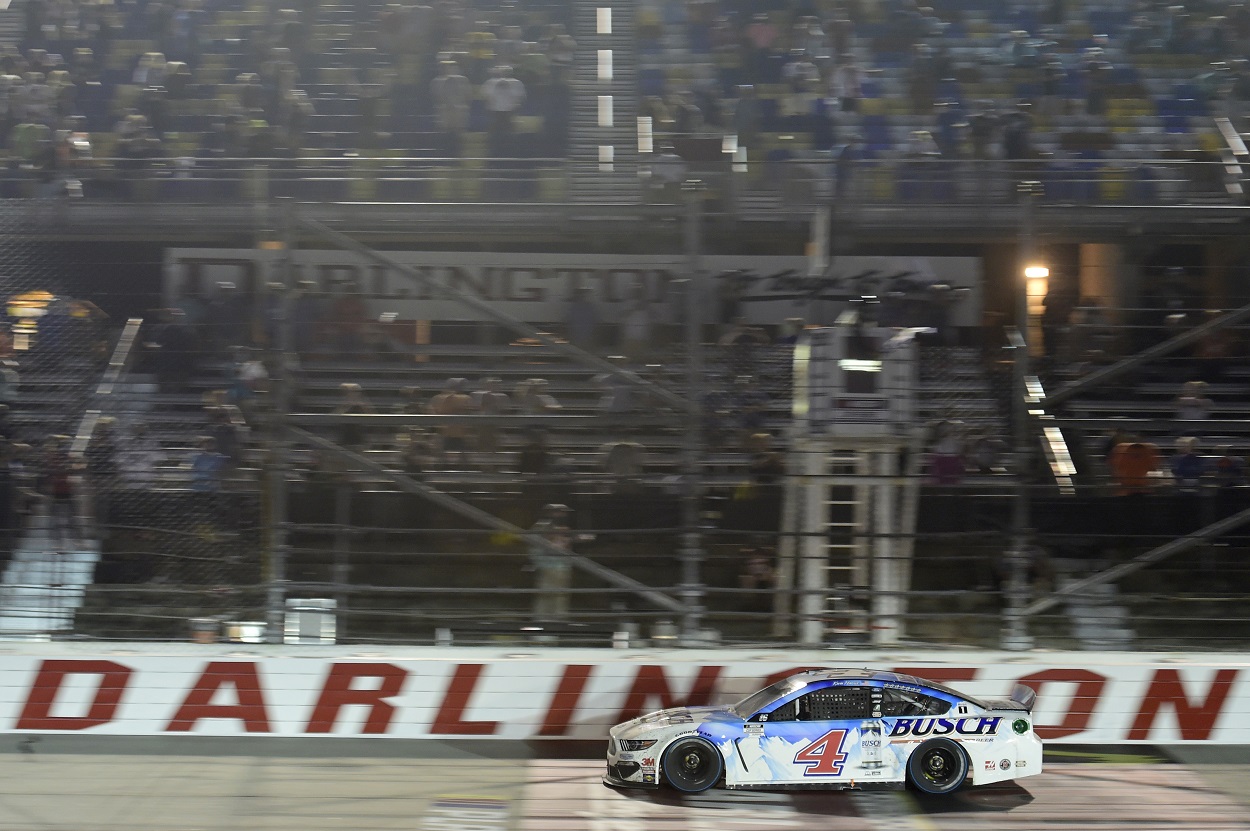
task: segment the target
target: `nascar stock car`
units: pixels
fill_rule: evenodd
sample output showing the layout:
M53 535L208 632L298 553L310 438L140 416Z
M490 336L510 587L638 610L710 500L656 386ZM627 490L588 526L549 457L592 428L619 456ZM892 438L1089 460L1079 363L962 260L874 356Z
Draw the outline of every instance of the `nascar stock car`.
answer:
M781 789L901 787L909 782L922 793L947 794L961 787L970 774L973 786L1040 774L1043 745L1033 729L1031 713L1035 692L1019 684L1008 700L979 701L940 684L897 673L859 669L809 670L783 679L729 707L682 707L658 711L611 728L604 784L619 787L657 787L666 783L680 792L697 793L720 784L729 789Z

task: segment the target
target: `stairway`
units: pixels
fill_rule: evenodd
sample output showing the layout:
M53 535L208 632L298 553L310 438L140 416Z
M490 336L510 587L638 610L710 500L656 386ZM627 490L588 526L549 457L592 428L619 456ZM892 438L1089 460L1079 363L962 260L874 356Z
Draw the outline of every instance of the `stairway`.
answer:
M49 640L54 634L72 632L77 610L81 607L87 587L92 583L100 553L98 541L81 537L75 530L59 533L53 529L45 507L41 507L30 516L0 583L0 640Z
M570 161L570 199L575 203L598 204L636 204L639 200L638 160L636 127L637 109L637 72L633 30L634 0L578 0L574 10L573 37L577 44L571 86ZM611 96L611 126L600 125L600 96ZM601 52L610 51L611 80L600 80ZM611 158L601 155L602 148L610 148Z
M1128 608L1118 602L1118 593L1114 584L1104 583L1070 596L1066 604L1066 610L1072 636L1078 643L1080 649L1090 651L1133 650L1136 633L1131 626L1131 614ZM1078 580L1079 576L1059 576L1057 589L1063 590Z

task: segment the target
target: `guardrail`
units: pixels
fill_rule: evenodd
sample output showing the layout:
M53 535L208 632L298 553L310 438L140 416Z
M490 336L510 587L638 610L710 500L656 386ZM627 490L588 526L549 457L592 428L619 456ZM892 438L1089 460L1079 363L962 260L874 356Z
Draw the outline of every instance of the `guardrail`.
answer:
M705 181L710 210L730 213L758 208L759 199L772 200L778 208L831 202L848 205L907 204L997 204L1014 202L1017 181L1041 181L1043 202L1095 205L1182 205L1233 204L1241 200L1230 180L1240 176L1241 167L1221 160L1204 161L1136 158L1089 159L987 160L928 158L880 158L841 163L819 153L810 158L767 159L748 163L730 161L671 165L654 158L614 163L611 177L595 166L557 159L319 157L292 159L94 159L57 172L18 168L0 173L0 198L79 197L89 200L202 203L261 202L287 195L306 202L559 202L570 198L574 178L581 196L597 203L674 203L680 199L680 181L692 176ZM622 175L636 177L641 187L637 195L621 196L608 180L619 184Z

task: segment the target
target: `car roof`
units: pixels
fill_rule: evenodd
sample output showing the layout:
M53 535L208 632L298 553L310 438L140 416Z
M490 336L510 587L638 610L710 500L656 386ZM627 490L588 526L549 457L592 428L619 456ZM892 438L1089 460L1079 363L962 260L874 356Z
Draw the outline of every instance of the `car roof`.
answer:
M934 686L932 682L913 676L889 671L860 668L830 668L808 670L800 674L806 676L811 680L868 680L891 683L901 683L922 686Z
M864 668L830 668L807 670L796 675L807 679L809 683L827 681L872 681L882 683L904 684L917 686L936 691L956 699L962 700L983 708L988 708L987 704L967 694L936 682L911 675L889 671Z

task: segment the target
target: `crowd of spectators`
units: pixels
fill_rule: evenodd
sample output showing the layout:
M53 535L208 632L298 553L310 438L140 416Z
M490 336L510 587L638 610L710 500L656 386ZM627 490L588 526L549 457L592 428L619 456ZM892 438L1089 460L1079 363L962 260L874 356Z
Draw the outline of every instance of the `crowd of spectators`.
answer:
M1096 171L1103 160L1133 160L1159 163L1215 159L1220 142L1210 115L1241 117L1250 94L1250 10L1239 0L1178 4L1163 0L1100 3L860 1L746 4L708 0L682 4L645 0L639 7L636 36L640 59L641 115L650 117L658 136L734 135L754 160L820 158L846 163L867 159L1048 161L1073 171ZM1148 167L1141 169L1138 197L1160 191ZM836 175L840 193L849 191L844 175Z
M142 167L158 156L174 160L182 175L218 160L399 151L401 155L560 157L567 151L570 71L575 45L567 30L567 9L559 4L537 6L445 0L428 5L369 2L335 5L299 2L249 6L229 0L126 0L108 4L71 0L31 0L22 6L26 26L18 48L0 52L0 130L15 165L49 172L82 170L89 158L116 158L121 167ZM486 136L483 144L467 142L469 134Z

